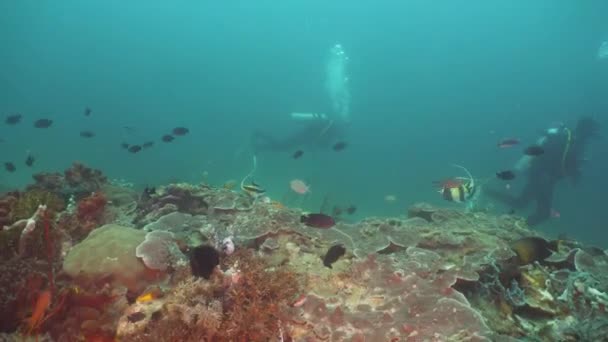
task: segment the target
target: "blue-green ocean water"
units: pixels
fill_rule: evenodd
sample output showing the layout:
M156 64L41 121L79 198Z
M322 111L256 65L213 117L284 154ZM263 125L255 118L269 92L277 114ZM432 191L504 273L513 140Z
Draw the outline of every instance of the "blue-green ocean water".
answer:
M497 140L514 135L531 144L545 127L556 121L572 125L580 115L592 115L607 127L608 61L595 58L600 43L608 38L608 2L551 0L443 1L114 1L6 1L0 2L0 116L18 112L25 116L21 125L0 125L0 160L17 164L17 173L0 172L2 188L25 186L35 172L63 170L76 160L103 170L110 178L123 179L140 186L179 181L200 182L206 172L209 183L220 185L231 179L240 180L252 167L251 133L258 128L275 135L285 135L303 124L289 120L289 112L332 112L332 105L324 86L329 48L340 42L349 56L350 125L347 134L348 149L338 153L328 148L305 149L304 157L295 161L289 152L259 152L255 178L273 198L316 211L326 195L333 204L358 206L354 219L374 215L404 215L408 206L420 201L446 206L431 181L463 174L450 163L465 165L476 177L485 178L512 166L521 155L521 148L497 150ZM606 198L607 139L593 141L582 181L578 187L560 183L553 206L562 214L537 228L554 234L564 233L606 247L608 243ZM310 182L312 194L299 200L289 193L289 180L297 178ZM121 142L139 143L156 140L154 148L132 155L119 147ZM167 145L158 140L176 126L187 126L191 133ZM45 117L55 121L50 129L33 129L32 121ZM33 169L22 165L28 150L37 158ZM84 129L95 131L96 137L85 140L78 135ZM86 105L93 109L90 118L82 115ZM396 195L397 202L386 203L385 195ZM129 135L122 126L133 126L136 131ZM508 209L496 206L496 214Z

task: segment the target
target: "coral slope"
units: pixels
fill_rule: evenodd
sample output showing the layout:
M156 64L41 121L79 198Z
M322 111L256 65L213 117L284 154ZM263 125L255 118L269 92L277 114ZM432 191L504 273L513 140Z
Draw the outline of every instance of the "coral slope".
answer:
M107 204L100 194L83 196L71 221L58 219L54 227L56 239L79 242L56 256L65 271L58 274L54 301L44 313L51 316L33 329L15 320L1 326L5 333L27 333L62 341L93 339L103 341L512 341L524 338L536 341L601 341L608 332L606 309L608 302L608 257L604 251L571 241L547 241L554 249L549 258L522 263L512 244L536 235L517 217L464 212L418 205L410 209L406 218L368 218L353 224L341 222L331 229L316 229L300 224L301 210L287 208L273 201L253 198L224 188L216 189L206 185L173 184L157 189L146 189L136 203L129 194ZM32 300L45 288L46 269L35 256L28 259L8 256L0 267L1 302L12 305L2 313L24 317L33 316ZM204 243L220 249L220 264L208 279L192 277L186 258L189 249ZM99 188L105 177L80 165L68 174L68 189ZM346 253L329 268L322 263L328 248L338 243L346 247ZM40 278L36 291L27 297L16 289L32 283L31 277ZM109 219L103 213L112 212L120 224L100 225ZM235 242L236 251L220 248L226 239ZM69 228L82 220L85 212L86 230ZM3 217L10 217L10 205L1 205ZM51 189L52 177L46 180L44 189ZM119 186L113 185L112 193L121 193ZM85 187L73 182L88 179ZM65 198L65 191L57 191L58 196ZM15 200L13 195L0 204Z

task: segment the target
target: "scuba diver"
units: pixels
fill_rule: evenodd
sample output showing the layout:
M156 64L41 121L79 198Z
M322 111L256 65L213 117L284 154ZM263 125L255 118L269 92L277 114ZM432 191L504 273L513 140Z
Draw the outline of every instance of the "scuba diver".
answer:
M279 138L258 130L253 132L251 143L254 151L292 151L302 146L313 147L326 147L343 138L347 123L337 119L333 119L324 114L310 113L291 113L291 119L299 121L306 121L305 125L291 134L285 137Z
M545 152L537 156L525 155L518 163L515 169L520 172L525 172L527 176L526 183L521 193L517 196L512 196L506 193L493 189L486 189L486 193L492 198L496 199L510 206L514 209L523 209L531 202L535 202L536 207L533 213L527 217L526 222L531 226L537 225L550 218L551 214L554 191L556 184L561 180L568 177L575 183L579 182L582 164L586 161L584 157L585 149L590 139L596 137L599 132L599 123L591 118L585 117L578 120L576 127L573 131L563 125L546 130L543 136L538 140L538 146Z
M332 106L332 115L316 113L291 113L290 118L295 121L306 122L303 126L291 134L281 138L276 137L266 132L258 131L253 132L251 143L254 151L285 151L294 150L299 147L326 147L339 140L343 140L346 129L350 122L350 93L348 69L349 58L341 44L335 44L330 48L325 69L325 89Z

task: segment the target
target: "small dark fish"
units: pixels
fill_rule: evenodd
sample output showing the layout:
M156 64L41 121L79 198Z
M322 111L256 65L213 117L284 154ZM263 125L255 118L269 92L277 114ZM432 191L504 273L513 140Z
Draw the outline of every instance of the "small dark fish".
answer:
M329 248L324 258L323 259L323 265L331 269L332 268L332 264L336 262L339 258L345 254L346 250L344 246L340 244L336 244Z
M539 156L545 153L543 148L539 146L534 145L528 147L524 150L524 154L526 155L533 156Z
M164 135L163 135L161 139L164 142L171 142L175 139L172 135L168 134Z
M80 137L87 138L91 138L95 136L95 133L91 131L85 130L80 132Z
M220 255L218 251L212 246L208 245L202 245L192 249L189 257L192 274L196 277L202 277L206 279L210 279L210 277L214 270L219 264L219 259Z
M6 171L11 172L11 173L16 171L16 169L15 165L11 162L5 162L4 166L5 166Z
M343 209L342 208L338 206L334 206L332 210L332 215L335 217L339 216L343 213Z
M29 167L32 167L35 161L35 158L30 154L29 153L25 161L25 165Z
M346 142L340 141L342 142L337 142L337 143L332 146L334 147L332 147L334 151L341 151L345 149L348 145Z
M129 147L128 150L131 153L137 153L141 151L142 149L142 147L138 145L133 145Z
M144 149L151 148L154 144L154 142L153 141L150 141L146 142L142 145Z
M349 206L346 210L347 214L352 215L357 211L357 207L353 205Z
M123 126L123 128L127 133L131 134L135 132L136 130L137 129L133 126Z
M139 312L135 312L127 316L128 321L132 323L135 323L140 321L146 318L146 314L140 311Z
M515 209L510 209L507 214L510 215L515 215L516 212Z
M293 157L292 155L293 159L298 159L305 153L301 150L296 150L298 151L294 152Z
M131 144L126 143L122 143L120 144L121 148L126 149L128 149L130 145Z
M313 213L311 214L305 214L300 217L300 222L305 224L307 226L315 228L325 229L332 228L335 224L335 220L330 216L320 213Z
M500 148L509 148L519 144L520 142L520 140L516 138L507 138L502 140L496 145Z
M189 133L189 129L185 127L177 127L173 129L172 132L174 135L181 136L185 135Z
M22 115L20 114L14 114L6 117L5 122L6 124L10 125L14 125L20 122L22 118Z
M54 120L47 119L43 118L45 119L40 119L35 121L34 123L34 127L37 128L48 128L52 125L53 121Z
M512 180L516 178L515 172L508 170L505 171L497 172L496 174L497 178L498 178L502 180Z
M85 107L84 114L86 116L90 116L92 112L91 108L87 107Z

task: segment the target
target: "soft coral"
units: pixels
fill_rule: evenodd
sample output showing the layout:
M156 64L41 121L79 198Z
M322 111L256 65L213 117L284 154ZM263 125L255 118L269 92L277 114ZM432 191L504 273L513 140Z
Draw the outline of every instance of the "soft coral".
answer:
M91 195L80 200L78 204L77 213L78 218L83 221L96 221L100 219L104 211L105 205L107 204L107 200L105 196L100 192L96 192Z
M78 203L76 215L79 223L79 225L84 232L90 231L101 224L102 222L104 212L107 201L106 196L99 192L95 192L89 196L81 199Z

